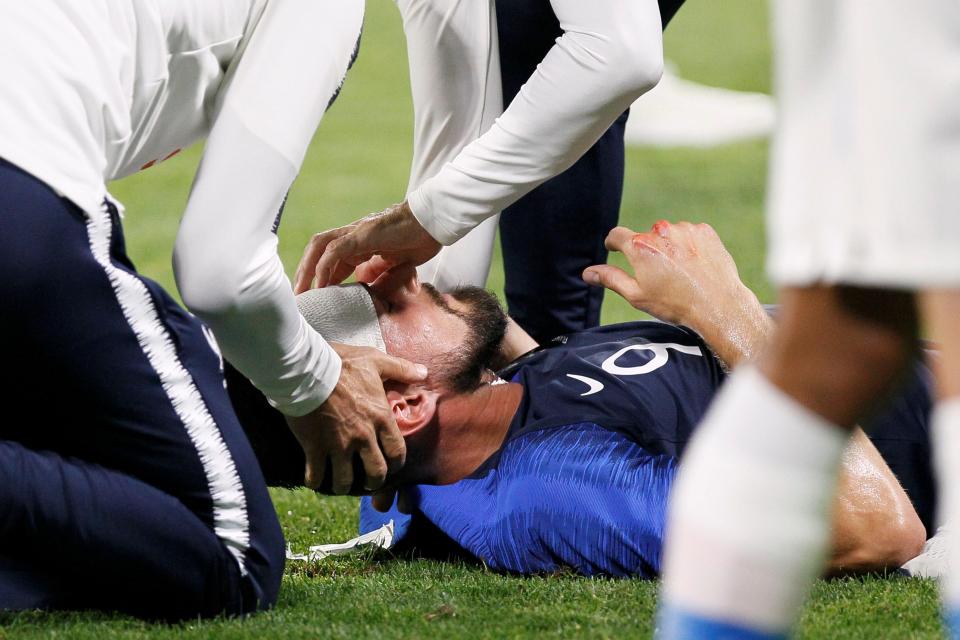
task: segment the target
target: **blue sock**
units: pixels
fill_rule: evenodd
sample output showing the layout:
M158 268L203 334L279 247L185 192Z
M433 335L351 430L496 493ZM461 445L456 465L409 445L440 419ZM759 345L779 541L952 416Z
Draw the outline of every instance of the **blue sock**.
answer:
M785 640L787 635L756 630L729 622L714 620L685 612L677 608L662 604L658 613L654 636L656 640ZM960 622L960 616L956 619Z
M954 640L960 640L960 607L952 608L944 612L944 621L948 635L948 637Z

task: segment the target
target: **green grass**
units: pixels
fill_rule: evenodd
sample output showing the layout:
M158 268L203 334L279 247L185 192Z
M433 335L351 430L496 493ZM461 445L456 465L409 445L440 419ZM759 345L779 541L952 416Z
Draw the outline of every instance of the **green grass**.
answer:
M30 613L0 616L0 640L8 638L317 638L646 637L651 631L657 585L653 582L580 578L569 575L532 578L503 577L472 565L441 563L382 555L327 560L311 566L290 564L277 609L246 620L225 620L174 626L155 625L111 615ZM399 200L404 194L410 157L411 113L407 88L405 51L395 8L390 0L370 0L362 52L341 96L325 119L289 200L281 233L281 255L291 272L309 235ZM642 230L660 218L707 221L715 226L737 260L744 280L770 302L774 293L763 274L764 237L762 215L767 153L765 141L707 150L629 150L622 223ZM766 29L766 3L762 0L689 0L667 35L667 55L686 77L711 84L746 90L769 90L769 46ZM934 584L898 578L867 578L819 583L801 621L800 635L807 638L939 638ZM169 253L200 151L196 149L111 187L127 207L126 224L131 254L141 270L174 290ZM356 533L356 499L324 498L305 491L274 491L273 495L289 541L296 552L312 544L350 538ZM624 302L610 297L603 310L606 323L637 316ZM498 254L489 285L499 292L503 283Z

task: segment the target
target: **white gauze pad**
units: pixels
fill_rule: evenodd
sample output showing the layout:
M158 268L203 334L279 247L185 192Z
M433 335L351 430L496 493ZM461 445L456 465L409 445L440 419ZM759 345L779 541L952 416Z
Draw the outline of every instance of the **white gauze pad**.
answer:
M297 296L297 304L300 312L311 326L327 341L357 346L373 347L386 353L385 344L372 298L366 289L360 284L351 284L310 290Z

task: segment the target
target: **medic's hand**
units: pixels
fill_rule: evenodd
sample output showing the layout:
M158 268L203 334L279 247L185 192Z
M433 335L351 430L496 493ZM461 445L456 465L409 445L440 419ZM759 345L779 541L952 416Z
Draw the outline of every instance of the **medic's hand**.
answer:
M358 281L371 283L385 272L402 265L416 266L424 263L438 253L441 245L429 235L413 215L408 205L404 202L345 226L315 235L306 247L295 276L294 289L297 294L308 290L314 282L318 288L340 283L356 270Z
M659 221L646 233L636 233L624 227L617 227L610 232L605 241L608 250L623 252L634 272L633 276L612 265L598 265L587 268L582 275L586 282L607 287L622 296L633 306L663 321L689 326L699 331L702 326L745 304L754 307L760 307L754 295L741 281L734 261L710 225Z
M347 494L354 486L353 458L356 453L362 461L366 476L363 488L368 491L377 490L383 485L388 473L396 472L405 463L406 447L386 399L383 381L392 380L404 383L415 383L426 379L427 368L370 348L333 344L342 361L341 378L326 402L313 412L301 417L287 417L287 422L305 452L306 458L305 485L315 489L320 487L325 475L328 456L332 467L332 493Z
M389 511L395 502L399 511L405 514L412 514L412 508L411 498L409 492L403 488L390 487L373 494L371 500L372 506L378 511L384 513Z

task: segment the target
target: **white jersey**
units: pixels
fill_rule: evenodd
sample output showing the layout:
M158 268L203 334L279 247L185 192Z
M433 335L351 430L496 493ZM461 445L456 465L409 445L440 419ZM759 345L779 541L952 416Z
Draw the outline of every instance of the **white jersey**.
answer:
M340 361L335 352L300 316L277 252L273 223L325 109L338 90L356 48L363 18L363 0L31 0L3 2L0 12L0 156L37 177L87 212L97 211L107 196L106 183L157 163L205 136L209 137L177 239L174 266L182 296L189 307L211 326L226 356L254 382L281 411L299 416L321 405L339 380Z
M565 170L583 155L636 98L656 84L662 69L662 30L657 0L550 0L564 32L510 105L490 127L490 110L472 109L474 116L467 124L454 115L421 113L421 109L446 108L472 100L488 109L493 103L490 82L499 82L495 32L491 25L493 0L399 0L411 53L411 78L418 125L414 179L428 178L408 193L409 207L426 230L441 243L448 246L543 182ZM452 161L436 168L437 153L450 151L430 142L432 137L461 137L473 125L475 138ZM454 78L436 72L437 66L460 71Z
M960 5L954 0L924 0L913 2L862 0L779 0L773 4L777 54L778 126L772 151L768 202L769 272L780 286L809 286L818 282L909 289L960 286L960 107Z

